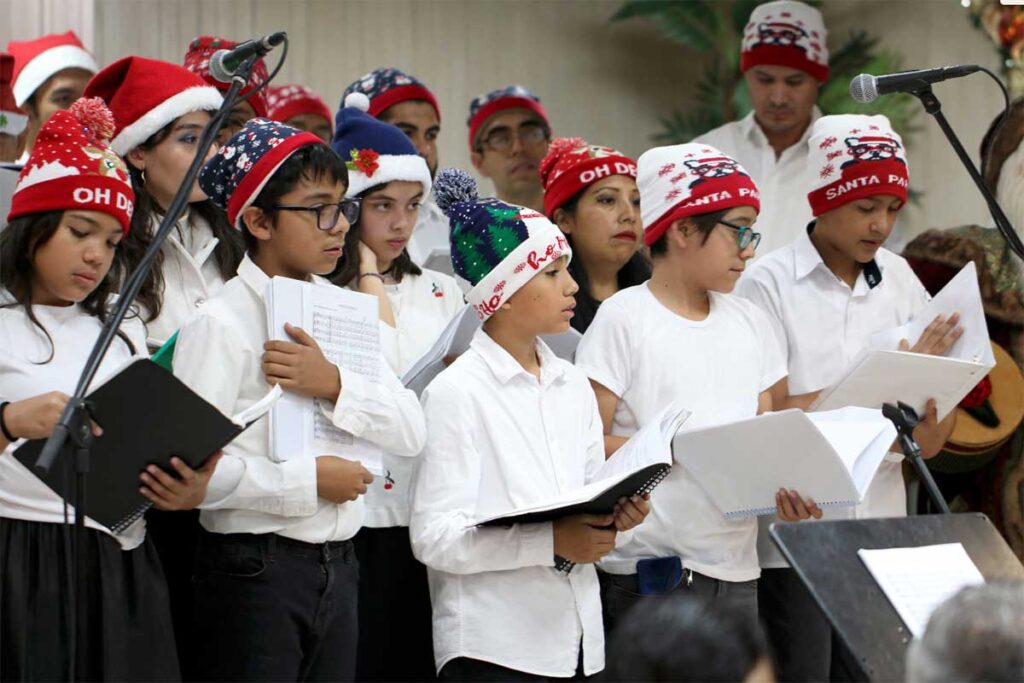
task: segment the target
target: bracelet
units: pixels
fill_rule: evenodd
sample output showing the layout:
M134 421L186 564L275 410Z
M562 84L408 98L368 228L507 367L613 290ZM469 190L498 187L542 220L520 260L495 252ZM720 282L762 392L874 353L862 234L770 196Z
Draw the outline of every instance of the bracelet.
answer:
M357 278L357 281L361 281L362 277L374 277L379 279L383 285L385 278L381 273L377 272L366 272L364 273L360 273Z
M2 402L0 405L0 433L2 433L5 439L12 443L18 440L18 438L12 435L8 430L3 418L4 412L9 403L10 402Z

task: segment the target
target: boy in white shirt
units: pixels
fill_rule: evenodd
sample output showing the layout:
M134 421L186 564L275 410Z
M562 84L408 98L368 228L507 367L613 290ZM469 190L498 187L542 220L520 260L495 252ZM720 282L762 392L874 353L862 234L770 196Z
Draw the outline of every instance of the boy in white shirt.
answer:
M248 251L233 279L179 331L173 370L185 383L228 415L236 413L262 397L272 384L315 399L334 425L400 456L417 456L426 437L423 417L414 393L404 389L392 373L382 372L380 385L342 371L326 359L313 339L300 328L285 326L295 343L268 340L264 292L271 276L285 276L332 288L319 274L335 269L353 207L343 199L348 177L343 162L317 136L263 119L252 119L207 163L200 175L200 184L213 200L227 209L229 221L243 229ZM268 448L267 420L255 424L225 448L225 457L201 507L202 532L194 584L203 680L353 680L356 637L357 564L350 539L359 530L364 512L361 497L373 477L358 463L332 456L275 461Z
M768 314L773 334L787 360L788 377L772 392L776 410L791 407L808 408L823 389L841 380L868 345L872 334L906 323L928 302L928 294L905 260L882 247L907 199L908 165L901 139L884 116L842 115L819 118L811 128L807 178L813 180L807 197L815 218L795 241L755 262L741 280L736 291ZM768 632L776 652L782 680L822 680L830 676L830 627L810 596L768 536L767 524L762 522L757 546L762 569L759 597ZM829 518L862 518L906 515L906 501L900 453L889 453L881 465L860 507L830 511ZM955 412L939 423L933 401L914 434L927 458L937 454L954 426ZM913 348L904 343L905 350L942 355L961 333L956 315L935 321Z
M599 402L609 454L671 401L681 401L693 412L687 427L707 426L749 417L771 409L770 389L785 376L785 366L764 313L747 301L729 295L760 239L752 229L759 207L758 189L739 164L716 149L698 143L650 149L638 159L638 180L645 243L652 248L653 274L647 283L620 291L604 302L578 348L576 364L590 377ZM716 598L735 599L752 619L757 617L756 582L759 572L756 548L757 523L753 519L727 520L688 471L684 458L653 493L653 513L631 543L609 554L600 564L606 627L610 628L643 597L683 589ZM811 500L805 504L795 492L783 489L776 496L780 517L793 520L821 514Z
M463 172L448 168L438 177L435 195L452 224L452 254L455 271L474 285L467 298L484 322L467 351L433 381L422 395L430 431L414 493L410 533L415 555L428 566L432 599L436 667L442 680L537 680L595 674L604 668L604 645L598 580L592 564L614 547L617 531L626 531L642 521L650 508L643 498L621 499L613 515L567 517L552 523L520 524L505 528L473 526L474 519L500 513L582 487L605 461L600 416L585 376L568 363L557 358L537 336L565 332L573 313L576 285L565 268L572 253L562 233L540 213L493 199L478 200L474 181ZM567 574L554 568L556 555L580 564Z

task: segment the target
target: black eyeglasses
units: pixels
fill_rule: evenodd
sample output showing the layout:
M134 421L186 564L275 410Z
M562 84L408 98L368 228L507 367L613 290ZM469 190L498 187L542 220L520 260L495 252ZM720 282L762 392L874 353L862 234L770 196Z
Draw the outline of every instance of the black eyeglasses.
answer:
M326 231L334 228L337 224L340 216L344 215L347 222L352 225L358 221L361 210L361 201L357 199L346 199L338 203L311 206L279 205L272 206L275 210L298 211L304 211L316 214L316 224L318 229Z
M480 142L480 149L486 147L494 151L507 154L512 148L517 137L524 147L534 147L550 140L550 131L540 123L529 122L520 125L518 131L503 127L492 132Z
M749 226L738 225L720 218L719 223L725 226L738 231L737 242L740 251L744 251L748 247L752 245L755 252L762 238L761 233L756 232Z

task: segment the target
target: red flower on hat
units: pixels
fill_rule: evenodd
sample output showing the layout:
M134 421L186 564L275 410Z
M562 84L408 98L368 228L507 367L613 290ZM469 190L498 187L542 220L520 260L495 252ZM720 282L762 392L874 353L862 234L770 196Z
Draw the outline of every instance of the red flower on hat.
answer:
M379 167L378 159L380 155L375 151L371 149L357 150L353 148L350 152L351 161L347 161L346 165L350 171L359 171L371 178Z

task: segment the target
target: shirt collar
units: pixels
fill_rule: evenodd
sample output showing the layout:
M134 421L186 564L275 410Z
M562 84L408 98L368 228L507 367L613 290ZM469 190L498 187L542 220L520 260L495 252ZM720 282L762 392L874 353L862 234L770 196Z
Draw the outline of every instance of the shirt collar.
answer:
M797 239L794 243L794 276L796 280L801 280L811 273L820 265L827 269L819 252L810 239L810 235L817 221L811 221L804 232ZM882 281L882 269L875 258L864 265L853 289L854 294L863 293L863 285L869 290L876 288Z
M483 359L500 384L506 384L516 377L520 376L535 380L536 378L530 373L501 346L489 336L482 327L475 333L470 345ZM536 341L541 370L540 381L541 386L546 387L564 376L564 367L557 362L557 357L539 337Z
M246 285L263 301L265 294L267 285L270 279L268 275L258 266L253 262L248 254L245 254L242 259L238 267L237 274Z

